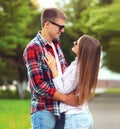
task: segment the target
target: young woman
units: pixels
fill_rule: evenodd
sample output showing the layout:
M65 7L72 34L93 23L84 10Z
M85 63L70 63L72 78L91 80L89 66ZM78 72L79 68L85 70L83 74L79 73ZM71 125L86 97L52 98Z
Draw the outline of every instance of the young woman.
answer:
M60 111L61 113L65 113L65 125L64 129L92 129L93 127L93 119L88 107L88 102L92 93L94 93L96 86L98 75L100 60L101 48L100 44L98 40L88 35L82 35L78 40L74 42L74 47L73 45L72 51L76 54L76 58L75 59L67 68L62 76L58 76L58 71L56 67L56 63L55 59L50 53L46 53L46 57L45 60L51 71L53 75L53 81L57 90L65 94L69 94L70 92L74 91L75 95L79 98L78 106L76 107L70 106L66 104L61 102L60 105Z

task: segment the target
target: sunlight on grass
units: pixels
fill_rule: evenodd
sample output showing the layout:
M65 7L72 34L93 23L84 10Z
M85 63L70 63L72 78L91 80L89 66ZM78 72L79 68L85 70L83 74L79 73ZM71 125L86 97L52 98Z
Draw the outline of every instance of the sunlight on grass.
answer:
M0 129L30 129L31 125L30 124L30 119L29 106L30 108L29 104L29 100L9 100L4 99L0 100Z
M120 93L120 88L108 88L106 91L106 93Z

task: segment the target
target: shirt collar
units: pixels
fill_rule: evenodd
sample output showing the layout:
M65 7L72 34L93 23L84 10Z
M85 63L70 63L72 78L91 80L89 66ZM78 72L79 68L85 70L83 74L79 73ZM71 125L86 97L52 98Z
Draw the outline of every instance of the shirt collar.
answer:
M41 44L45 46L46 44L47 46L47 40L42 37L39 31L37 35L38 36L36 36L38 40Z
M37 35L37 39L43 44L41 45L47 46L45 45L50 45L46 39L45 39L41 36L41 32L39 31ZM51 42L54 43L58 43L59 41L59 39L55 39Z

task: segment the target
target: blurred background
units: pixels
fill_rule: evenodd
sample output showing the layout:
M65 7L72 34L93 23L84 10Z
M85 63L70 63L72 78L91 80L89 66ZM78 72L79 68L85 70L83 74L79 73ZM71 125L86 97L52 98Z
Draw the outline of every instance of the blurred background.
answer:
M37 33L41 28L40 18L41 12L44 8L53 7L58 7L62 9L67 15L67 21L65 29L65 33L61 37L61 42L64 54L69 64L75 57L71 50L73 41L77 39L84 34L88 34L96 38L101 42L102 48L101 64L98 78L98 82L96 92L96 94L89 104L94 115L95 113L95 118L96 122L95 129L110 129L110 127L106 127L112 122L106 122L102 127L100 126L104 118L100 119L98 114L104 113L107 109L111 107L110 113L119 108L120 106L119 104L120 100L120 13L120 0L63 0L65 1L57 0L4 0L0 0L0 129L31 129L30 120L29 108L30 94L27 79L26 67L25 67L22 54L24 49L28 43ZM117 119L120 114L119 109L116 115L112 115L108 117L115 116L112 118ZM115 120L117 121L116 126L117 127L113 129L118 129L120 121ZM109 104L116 105L116 107L110 106ZM107 103L108 105L104 105Z

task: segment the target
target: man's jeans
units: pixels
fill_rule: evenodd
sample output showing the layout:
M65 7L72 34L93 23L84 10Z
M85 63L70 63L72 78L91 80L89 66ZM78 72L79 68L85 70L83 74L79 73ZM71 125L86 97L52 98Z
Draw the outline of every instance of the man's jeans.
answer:
M43 111L38 111L32 114L31 117L32 125L33 129L54 129L56 120L55 121L55 116L50 112L46 110L41 110Z

